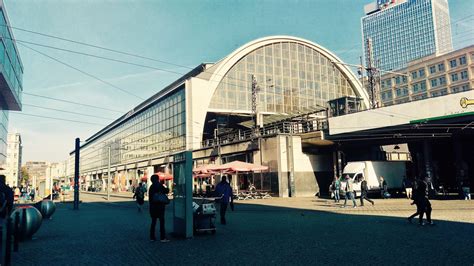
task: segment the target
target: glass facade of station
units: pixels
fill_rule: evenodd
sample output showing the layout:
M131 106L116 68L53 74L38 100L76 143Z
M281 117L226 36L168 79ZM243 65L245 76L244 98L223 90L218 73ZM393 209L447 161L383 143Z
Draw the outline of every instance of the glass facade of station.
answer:
M257 109L262 112L287 113L313 109L317 106L327 106L327 101L348 95L357 95L348 78L339 70L339 66L333 63L325 56L315 49L303 44L289 41L290 42L277 42L257 49L246 55L229 70L218 86L211 101L210 108L215 109L228 110L251 111L252 107L252 75L255 76L259 87Z
M186 117L185 106L185 95L184 84L180 88L158 100L143 110L129 116L125 116L124 120L104 134L96 139L90 140L86 145L81 148L81 171L86 171L106 168L108 165L108 152L109 146L111 153L110 159L112 165L124 164L137 162L169 154L173 152L185 150L186 144L186 128L185 123Z

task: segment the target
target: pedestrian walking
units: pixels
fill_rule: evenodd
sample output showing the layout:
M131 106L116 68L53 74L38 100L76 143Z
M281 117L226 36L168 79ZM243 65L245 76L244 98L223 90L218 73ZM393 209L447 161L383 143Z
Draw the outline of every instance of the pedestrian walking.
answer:
M137 206L138 210L138 212L141 212L142 210L142 205L144 204L145 192L144 187L142 183L139 183L138 187L135 189L135 193L134 193L133 197L136 201Z
M412 195L413 183L411 179L405 176L402 182L403 188L405 189L406 195L408 199L412 199Z
M368 201L373 205L374 205L374 201L368 198L367 193L368 195L368 189L367 182L364 178L361 183L361 187L360 206L364 206L364 199Z
M434 224L431 219L431 215L432 209L431 204L428 198L428 191L427 184L422 180L417 181L417 186L414 192L413 197L413 201L410 205L415 205L417 206L417 210L414 214L409 217L408 216L408 220L411 224L413 218L419 215L419 225L423 226L425 224L423 221L423 217L426 213L426 219L428 224L433 225L435 225Z
M34 187L32 187L30 193L30 197L31 201L34 201L35 200L35 196L36 192Z
M389 196L388 189L388 185L383 176L380 176L379 181L379 185L381 193L381 197L384 199L388 198Z
M471 196L470 189L469 180L467 179L461 182L461 188L463 193L464 199L465 200L471 200Z
M14 195L14 200L15 202L19 201L21 193L19 188L17 187L13 187Z
M165 209L166 203L155 200L156 196L155 194L159 194L166 195L169 193L169 189L163 186L159 181L158 175L152 175L151 178L152 185L150 187L148 192L149 198L149 209L151 218L150 237L150 241L156 241L155 233L155 229L157 221L159 218L160 226L160 242L169 242L165 235Z
M223 176L222 177L221 182L217 185L215 190L218 197L221 197L220 202L220 216L221 224L225 225L226 223L226 218L225 218L227 207L233 196L232 189L227 181L227 176L225 175Z
M340 186L341 186L339 178L335 177L331 185L332 192L334 193L334 199L335 203L338 203L340 200Z
M345 198L344 205L340 207L345 208L346 206L348 198L349 199L351 199L353 203L353 208L356 208L356 203L353 192L353 182L349 175L346 175L345 178L346 185L345 188Z

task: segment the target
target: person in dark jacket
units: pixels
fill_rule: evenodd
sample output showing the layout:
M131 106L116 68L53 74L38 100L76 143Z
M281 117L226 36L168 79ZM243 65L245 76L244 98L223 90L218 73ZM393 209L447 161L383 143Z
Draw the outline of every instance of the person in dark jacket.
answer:
M3 193L2 200L4 202L0 202L1 206L0 207L2 207L0 211L0 219L2 220L8 217L13 209L14 198L14 194L12 189L8 186L6 184L6 176L4 175L0 175L0 193Z
M148 192L149 198L149 207L150 215L152 220L150 230L150 241L156 241L155 230L157 219L159 219L160 223L160 242L170 242L165 236L165 204L163 203L153 201L153 195L157 193L165 194L169 194L169 189L163 186L159 181L158 175L152 175L151 178L152 185L150 187Z
M215 190L218 197L222 197L220 200L220 212L221 224L225 225L226 223L225 214L229 203L232 199L232 189L230 185L227 181L227 176L223 175L221 181L216 187L216 190Z
M141 212L142 208L141 207L144 203L145 193L145 189L143 184L141 183L140 182L137 188L136 188L134 193L133 198L136 199L137 207L139 212Z
M374 205L374 201L368 198L367 193L368 195L368 189L367 182L364 178L361 183L361 194L360 198L361 206L364 206L364 199L368 201L373 205Z
M408 216L408 220L411 224L412 219L418 215L419 215L419 224L424 226L423 217L426 212L426 217L428 224L432 225L434 224L431 220L431 212L432 210L431 205L428 199L427 190L427 184L422 180L418 180L418 182L416 182L416 188L414 191L413 197L413 201L410 205L416 204L417 208L417 210L414 214L409 217Z

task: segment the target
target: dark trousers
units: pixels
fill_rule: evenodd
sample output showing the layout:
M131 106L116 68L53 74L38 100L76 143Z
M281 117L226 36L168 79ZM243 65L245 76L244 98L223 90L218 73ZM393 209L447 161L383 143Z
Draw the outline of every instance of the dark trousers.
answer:
M225 214L227 209L228 203L221 202L220 207L220 214L221 224L226 224Z
M422 219L424 214L426 214L426 219L428 223L431 223L431 216L432 208L430 203L428 199L426 199L424 203L423 203L421 207L420 218L420 224L422 223Z
M363 206L364 206L364 202L363 201L364 199L368 201L373 204L375 203L370 199L367 196L367 192L362 192L360 198L360 205Z
M417 208L417 211L408 218L410 220L417 216L418 215L420 215L419 219L419 223L421 224L423 220L423 216L420 205L418 204L416 204Z
M155 239L155 229L157 221L158 218L160 222L160 240L166 239L165 238L165 226L164 211L159 213L158 212L158 216L152 216L151 218L152 220L150 230L150 239Z

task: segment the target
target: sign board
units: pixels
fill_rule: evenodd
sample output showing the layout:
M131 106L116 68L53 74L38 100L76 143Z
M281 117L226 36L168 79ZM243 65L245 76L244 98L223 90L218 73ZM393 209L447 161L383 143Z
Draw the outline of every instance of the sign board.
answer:
M173 162L173 179L175 184L173 188L173 217L174 233L179 236L189 238L193 236L193 221L192 198L192 151L186 151L181 153L174 155Z

